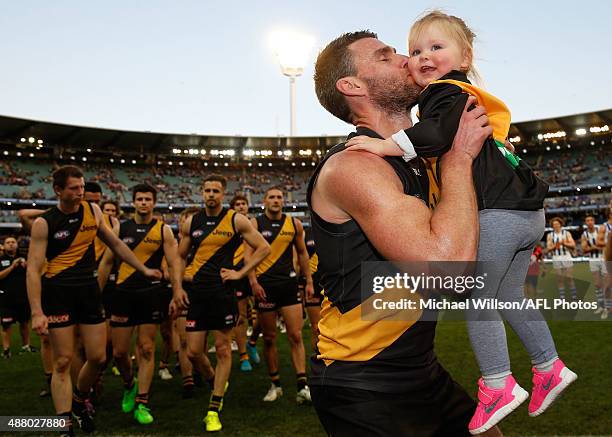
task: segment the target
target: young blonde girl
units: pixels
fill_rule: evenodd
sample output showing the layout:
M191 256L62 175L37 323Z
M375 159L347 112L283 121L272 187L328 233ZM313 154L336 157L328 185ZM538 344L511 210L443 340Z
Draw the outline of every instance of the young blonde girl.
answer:
M418 156L426 161L435 178L439 171L438 160L451 147L468 94L474 95L486 109L493 132L492 138L488 139L473 164L474 183L479 206L480 234L478 261L487 274L486 289L472 293L472 299L496 299L500 301L520 301L524 299L523 287L532 251L543 235L545 222L542 204L549 188L523 161L504 147L510 126L510 112L502 101L471 83L468 77L477 77L473 64L473 42L475 35L460 18L436 10L422 17L412 26L409 36L409 72L417 84L424 88L418 100L420 121L411 128L397 133L385 140L360 136L352 138L346 145L352 150L365 150L383 156L403 156L407 161ZM538 310L515 311L468 311L468 332L482 375L478 382L478 404L468 430L473 434L484 432L495 425L527 399L528 393L517 384L511 373L504 325L501 319L507 320L529 353L533 364L533 389L528 410L531 417L541 414L577 376L559 360L549 328ZM434 186L429 204L433 207L437 200Z

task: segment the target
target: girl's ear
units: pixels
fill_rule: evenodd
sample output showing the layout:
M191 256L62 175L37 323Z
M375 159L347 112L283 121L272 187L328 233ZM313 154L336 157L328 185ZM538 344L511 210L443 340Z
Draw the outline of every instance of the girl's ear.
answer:
M469 71L473 61L473 51L467 48L463 50L463 59L461 65L461 71L466 73Z

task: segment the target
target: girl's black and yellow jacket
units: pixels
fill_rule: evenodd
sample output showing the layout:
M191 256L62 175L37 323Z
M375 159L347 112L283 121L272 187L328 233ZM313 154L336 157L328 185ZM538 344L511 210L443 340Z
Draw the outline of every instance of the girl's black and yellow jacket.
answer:
M548 185L534 174L533 170L517 156L507 151L504 146L510 127L510 111L501 100L481 89L472 85L463 72L452 71L438 80L433 82L423 90L418 99L420 121L405 131L417 155L424 159L429 171L434 173L434 180L439 181L439 158L451 148L468 95L474 95L478 100L478 104L485 107L494 134L487 140L473 164L473 174L479 209L537 210L543 208L543 201L548 191ZM440 197L438 187L430 186L430 206L434 207Z

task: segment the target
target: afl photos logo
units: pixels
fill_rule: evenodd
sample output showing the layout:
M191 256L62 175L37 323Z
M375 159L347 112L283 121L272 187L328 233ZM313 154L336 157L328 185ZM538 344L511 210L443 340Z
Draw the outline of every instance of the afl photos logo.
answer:
M58 240L62 240L70 236L70 231L66 230L62 230L57 232L54 234L54 239Z

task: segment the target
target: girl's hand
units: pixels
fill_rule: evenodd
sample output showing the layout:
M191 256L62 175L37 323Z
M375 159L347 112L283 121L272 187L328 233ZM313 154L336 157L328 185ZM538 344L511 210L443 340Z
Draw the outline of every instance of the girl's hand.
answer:
M360 150L375 154L382 157L387 156L402 156L404 153L400 147L390 138L385 140L363 136L357 136L350 139L346 144L346 149L350 151L356 151Z

